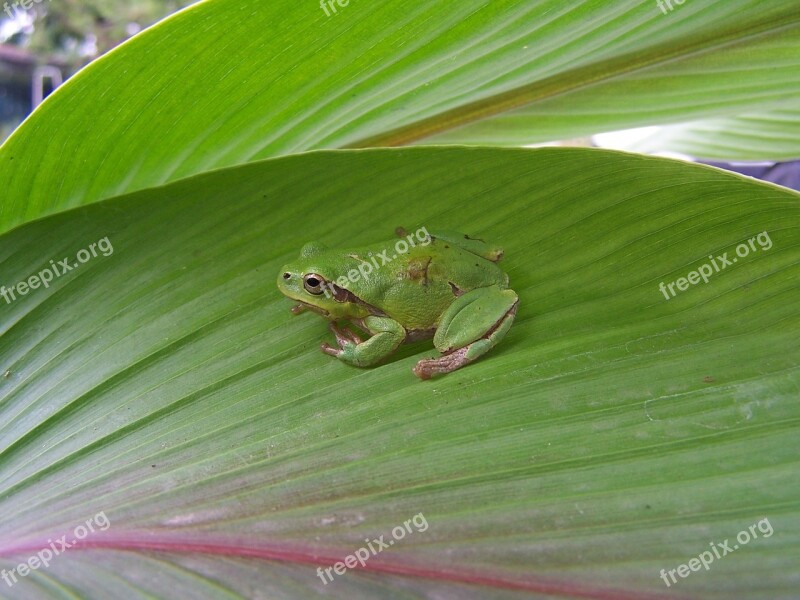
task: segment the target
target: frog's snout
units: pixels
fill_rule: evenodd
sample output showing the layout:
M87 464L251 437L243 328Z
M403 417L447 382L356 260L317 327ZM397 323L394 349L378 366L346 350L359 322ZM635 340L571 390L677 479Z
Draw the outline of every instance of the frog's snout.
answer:
M282 291L286 291L287 285L291 285L292 274L288 268L285 265L278 274L277 281L277 287Z
M303 294L303 278L296 271L291 268L291 265L286 265L278 272L277 281L277 287L283 294L293 299L300 299Z

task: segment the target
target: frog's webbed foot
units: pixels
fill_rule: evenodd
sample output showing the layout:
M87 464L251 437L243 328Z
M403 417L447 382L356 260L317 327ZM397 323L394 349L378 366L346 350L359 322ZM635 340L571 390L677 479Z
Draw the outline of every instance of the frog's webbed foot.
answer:
M513 290L501 289L498 285L473 290L459 297L444 314L434 337L434 345L443 353L441 357L420 360L413 369L414 374L425 380L437 375L451 372L476 360L500 342L510 328L514 320L518 305L518 297Z
M335 357L351 365L362 367L374 364L390 355L404 341L406 334L405 329L398 323L387 317L370 316L363 320L364 329L372 336L364 341L355 333L349 329L339 326L332 322L329 327L336 337L338 349L326 343L321 344L321 350L325 353Z
M307 307L302 304L298 304L293 306L290 310L294 315L298 315L306 311Z
M468 364L471 362L467 357L469 347L465 347L437 358L420 360L412 369L413 373L421 379L426 380L430 379L436 375L448 373Z
M339 327L335 322L331 322L329 326L331 330L334 334L340 347L342 347L348 343L360 344L364 341L354 332L347 328Z
M338 358L350 346L362 344L363 340L354 332L347 328L338 326L335 322L331 322L329 327L335 336L339 348L336 348L326 343L321 343L321 350L325 353Z

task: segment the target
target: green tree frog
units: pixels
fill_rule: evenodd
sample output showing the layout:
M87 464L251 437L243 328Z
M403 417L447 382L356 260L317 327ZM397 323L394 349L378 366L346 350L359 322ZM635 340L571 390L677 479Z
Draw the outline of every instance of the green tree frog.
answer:
M405 342L431 338L441 357L420 360L412 370L421 380L450 372L476 360L501 341L512 325L519 302L517 294L508 287L508 275L496 264L503 256L502 249L460 233L449 231L430 233L424 227L409 235L399 227L397 233L400 239L360 248L337 250L312 241L302 248L299 259L284 266L278 275L277 284L282 294L299 303L291 310L296 314L310 309L328 319L337 343L336 347L322 342L321 351L354 366L366 367L387 358Z

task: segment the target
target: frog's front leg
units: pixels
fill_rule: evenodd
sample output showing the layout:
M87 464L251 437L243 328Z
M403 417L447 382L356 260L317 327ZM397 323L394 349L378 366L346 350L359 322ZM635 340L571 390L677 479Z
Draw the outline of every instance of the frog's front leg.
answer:
M424 359L418 362L412 371L422 379L429 379L436 375L450 372L474 361L500 342L512 325L518 306L518 295L511 289L502 289L498 285L475 289L459 297L444 313L434 336L434 345L444 355L434 359Z
M336 337L339 348L335 348L326 343L321 344L321 350L326 353L354 366L365 367L380 361L390 355L405 341L406 331L396 320L386 317L369 316L360 322L371 335L368 340L363 341L351 331L339 328L335 323L331 323L331 328Z

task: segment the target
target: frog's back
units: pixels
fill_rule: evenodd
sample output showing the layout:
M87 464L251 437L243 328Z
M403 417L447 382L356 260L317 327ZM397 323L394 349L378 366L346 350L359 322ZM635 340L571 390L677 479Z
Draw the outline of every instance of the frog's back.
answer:
M398 254L395 240L352 251L350 256L377 266L371 275L347 287L366 303L378 308L410 330L434 328L441 315L457 296L477 288L498 285L505 289L508 285L508 276L494 262L460 246L448 239L439 238L434 234L429 244L410 247L406 253Z

